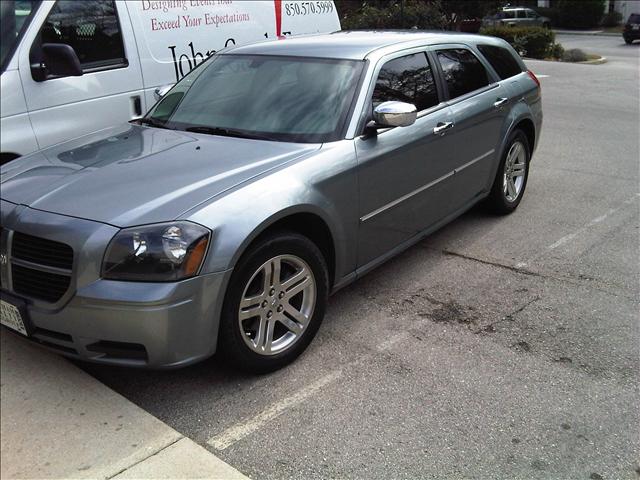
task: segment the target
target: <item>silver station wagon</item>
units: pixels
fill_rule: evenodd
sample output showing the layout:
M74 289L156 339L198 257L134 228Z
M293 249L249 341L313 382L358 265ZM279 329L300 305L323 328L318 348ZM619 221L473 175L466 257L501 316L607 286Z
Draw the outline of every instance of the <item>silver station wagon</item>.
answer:
M67 356L113 365L179 367L202 360L219 351L232 365L254 371L270 371L289 363L308 346L321 324L329 295L458 216L482 199L498 214L512 213L523 198L532 154L540 135L542 119L540 83L508 44L498 39L472 35L411 32L343 32L248 45L219 52L168 91L138 124L125 124L37 152L1 167L1 234L2 324L28 338Z

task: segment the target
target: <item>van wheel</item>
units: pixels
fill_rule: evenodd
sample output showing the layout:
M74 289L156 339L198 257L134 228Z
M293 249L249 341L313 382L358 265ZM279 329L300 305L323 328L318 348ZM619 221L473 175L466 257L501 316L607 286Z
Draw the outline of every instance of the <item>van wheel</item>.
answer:
M315 335L324 316L328 293L328 271L324 257L316 245L304 236L291 232L282 232L263 239L245 253L238 263L232 275L223 307L218 345L222 354L233 366L255 373L264 373L276 370L290 363L304 351Z
M493 184L491 192L487 200L488 205L496 214L508 214L514 211L518 206L523 196L527 184L530 159L530 149L526 135L520 130L515 130L510 136Z

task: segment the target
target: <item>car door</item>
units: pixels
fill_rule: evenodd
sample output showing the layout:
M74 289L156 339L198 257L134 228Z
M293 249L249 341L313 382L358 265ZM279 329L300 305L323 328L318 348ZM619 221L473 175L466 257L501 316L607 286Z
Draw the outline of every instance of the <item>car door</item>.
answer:
M450 137L456 144L454 167L456 171L452 181L452 202L456 201L456 207L460 208L477 198L485 192L498 157L503 124L506 120L510 100L508 87L500 83L498 78L493 75L471 48L465 45L452 44L435 47L432 50L444 81L448 103L452 111L455 128L451 129Z
M124 2L109 0L96 0L80 1L61 0L45 4L32 23L20 51L19 68L29 115L38 143L41 148L141 116L145 108L142 92L142 77L131 25ZM50 75L42 76L42 70L36 69L42 62L42 46L45 42L71 45L78 57L83 71L82 76L55 77Z
M448 210L447 181L452 170L451 164L454 145L449 136L446 127L452 124L452 111L443 103L434 71L423 49L402 52L385 58L378 63L365 108L371 112L374 106L385 101L395 100L415 104L419 112L416 122L411 126L382 129L374 133L366 132L355 140L358 163L359 201L359 222L358 263L360 267L369 263L415 235L444 216ZM440 133L433 133L436 127L445 129Z

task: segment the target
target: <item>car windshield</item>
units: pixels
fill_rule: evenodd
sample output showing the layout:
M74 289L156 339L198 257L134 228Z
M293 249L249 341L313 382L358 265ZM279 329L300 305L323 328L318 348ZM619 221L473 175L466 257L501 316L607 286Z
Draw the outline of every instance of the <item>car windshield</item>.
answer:
M0 2L0 33L1 37L0 46L0 65L3 71L9 59L9 55L13 52L29 22L37 8L40 0L35 1L25 0L4 0Z
M631 14L628 20L628 23L640 23L640 14Z
M278 56L240 55L217 55L188 75L164 96L149 113L142 122L153 126L209 134L308 143L318 143L338 140L343 137L343 131L364 63L359 61Z

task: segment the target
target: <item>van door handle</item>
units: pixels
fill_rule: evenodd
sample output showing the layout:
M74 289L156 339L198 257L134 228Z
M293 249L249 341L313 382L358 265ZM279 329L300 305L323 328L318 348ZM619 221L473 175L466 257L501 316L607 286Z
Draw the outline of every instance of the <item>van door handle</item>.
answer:
M134 118L138 118L142 116L142 108L141 99L139 95L138 95L131 97L132 105L133 108Z
M453 128L454 124L453 122L439 122L433 129L433 133L436 134L444 135L445 131L451 128Z
M499 98L494 102L493 106L496 108L500 108L501 107L509 101L509 99L507 98Z

